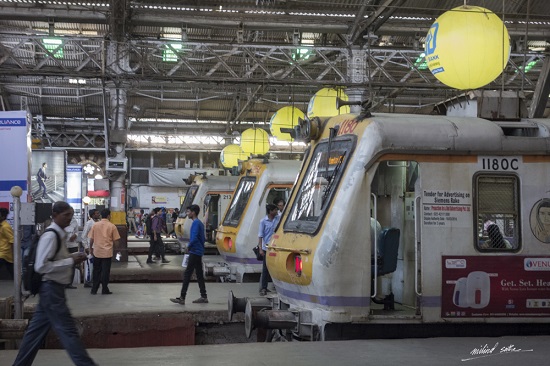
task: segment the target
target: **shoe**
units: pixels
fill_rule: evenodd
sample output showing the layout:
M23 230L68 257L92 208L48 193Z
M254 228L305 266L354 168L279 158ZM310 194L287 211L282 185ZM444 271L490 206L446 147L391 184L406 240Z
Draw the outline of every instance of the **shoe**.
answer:
M90 288L93 286L91 284L87 283L85 283L84 286L86 288Z
M69 289L77 289L77 287L71 285L67 285L66 288Z
M170 261L165 259L163 259L162 262L163 264L170 263Z
M262 297L263 296L267 295L267 289L261 289L259 293Z
M113 294L113 292L109 291L108 291L103 292L102 290L102 295L106 295Z
M158 261L159 260L162 258L159 256L155 256L154 260Z
M273 292L269 289L266 289L267 294L268 293Z
M209 302L207 298L205 297L201 297L193 301L193 303L207 303Z
M180 304L181 305L185 305L185 299L180 297L176 297L178 298L170 298L170 301L174 303Z
M90 293L93 295L97 295L97 291L93 291L93 289Z
M146 263L149 264L151 264L155 262L151 259L147 259Z

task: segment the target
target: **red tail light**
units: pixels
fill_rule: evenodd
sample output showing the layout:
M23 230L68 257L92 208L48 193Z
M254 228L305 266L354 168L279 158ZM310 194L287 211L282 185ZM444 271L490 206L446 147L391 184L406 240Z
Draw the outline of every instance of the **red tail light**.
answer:
M302 272L302 260L301 256L297 255L295 258L295 271L298 276L301 276Z

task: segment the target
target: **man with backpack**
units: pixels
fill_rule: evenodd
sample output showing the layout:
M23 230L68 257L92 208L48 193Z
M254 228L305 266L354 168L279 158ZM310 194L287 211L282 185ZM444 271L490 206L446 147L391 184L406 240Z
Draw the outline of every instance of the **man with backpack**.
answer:
M15 366L31 365L47 334L50 328L54 330L63 346L71 358L74 364L83 366L96 365L87 352L79 336L76 326L66 302L65 291L65 286L72 281L72 268L86 259L86 254L79 252L69 254L65 243L67 235L63 229L69 225L74 214L73 208L66 202L58 201L53 205L52 212L53 222L41 236L38 243L34 268L36 272L43 274L42 281L39 291L39 302L21 343L18 354L13 364Z

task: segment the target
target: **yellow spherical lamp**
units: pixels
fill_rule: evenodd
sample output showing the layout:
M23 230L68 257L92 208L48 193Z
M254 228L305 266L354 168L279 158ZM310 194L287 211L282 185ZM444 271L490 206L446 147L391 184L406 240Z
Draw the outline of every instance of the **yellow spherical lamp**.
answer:
M220 156L220 160L222 165L226 168L231 168L239 165L238 164L239 160L247 160L248 156L242 149L238 144L232 144L227 146L222 149Z
M293 140L289 132L281 132L281 128L289 128L291 129L298 125L298 119L304 119L305 117L304 113L297 108L291 106L287 106L280 109L271 117L270 124L270 130L272 135L281 141L287 141L292 142Z
M327 88L323 88L316 93L309 101L307 113L308 118L319 117L330 117L342 114L350 113L350 106L341 106L338 110L336 107L336 99L338 98L348 102L349 98L348 95L344 93L342 89Z
M242 149L245 153L256 155L260 155L264 154L268 152L270 147L268 134L265 130L258 128L251 128L244 131L241 136L241 140L240 145Z
M425 47L425 55L428 67L436 78L446 85L460 90L481 88L494 80L501 74L508 61L510 53L510 44L508 32L504 24L497 15L485 8L474 6L461 6L448 11L440 16L432 25L427 35Z

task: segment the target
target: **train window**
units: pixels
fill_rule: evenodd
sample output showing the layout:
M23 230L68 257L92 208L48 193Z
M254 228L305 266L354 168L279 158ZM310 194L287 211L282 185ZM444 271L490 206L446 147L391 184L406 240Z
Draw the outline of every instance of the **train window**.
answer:
M314 234L319 228L325 213L335 193L343 172L350 158L351 153L354 149L356 139L347 137L345 138L336 138L330 142L326 141L318 144L313 151L309 165L299 188L288 218L284 225L284 230L301 232L310 234Z
M475 177L476 205L475 209L477 221L476 224L477 228L475 241L477 248L481 251L488 251L492 252L501 251L516 251L519 249L520 237L519 217L520 213L519 208L519 180L517 176L513 175L494 175L480 174Z
M240 180L238 187L236 189L227 212L223 224L224 226L228 226L237 227L239 223L240 219L244 212L251 195L256 182L256 177L245 177Z
M192 204L198 190L199 186L198 185L194 185L189 187L185 195L185 197L180 209L180 212L179 217L182 218L186 218L187 214L186 215L187 206L188 208Z

